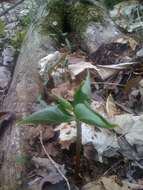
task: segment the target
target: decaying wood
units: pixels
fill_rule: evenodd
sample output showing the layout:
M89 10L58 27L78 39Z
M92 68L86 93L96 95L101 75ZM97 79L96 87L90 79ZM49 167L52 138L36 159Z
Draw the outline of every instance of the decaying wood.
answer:
M42 93L43 89L39 77L37 73L37 64L39 60L49 52L54 50L51 39L47 36L40 33L40 29L39 25L40 19L35 26L31 26L24 44L19 57L14 73L13 79L9 90L7 96L4 101L3 106L1 109L3 111L9 111L15 113L17 117L21 117L26 115L31 112L38 96ZM9 125L3 135L0 139L1 160L0 177L0 190L16 190L21 183L24 173L25 167L17 163L16 161L18 157L22 157L25 153L27 146L26 148L25 134L27 133L28 127L20 126L16 126L15 122ZM41 14L44 14L43 10L44 6L41 9ZM39 13L39 18L41 18L40 11Z

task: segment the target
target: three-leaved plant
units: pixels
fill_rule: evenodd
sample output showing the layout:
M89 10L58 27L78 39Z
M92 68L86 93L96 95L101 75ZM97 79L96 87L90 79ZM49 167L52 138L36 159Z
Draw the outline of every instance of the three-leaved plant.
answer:
M68 123L72 121L76 122L77 131L76 152L76 173L77 177L79 175L80 163L80 155L82 135L81 127L81 123L83 122L92 126L111 129L115 127L116 125L109 122L102 116L97 112L92 109L90 105L91 101L91 82L89 73L88 72L86 79L80 86L77 90L74 95L73 101L71 102L61 97L57 97L57 103L54 105L48 106L42 110L34 113L31 115L26 117L17 123L20 124L30 124L34 125L43 124L59 124L67 122Z

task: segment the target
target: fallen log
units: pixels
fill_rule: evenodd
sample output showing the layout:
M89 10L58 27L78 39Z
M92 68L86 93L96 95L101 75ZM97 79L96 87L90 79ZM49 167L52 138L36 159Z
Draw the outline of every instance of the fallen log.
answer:
M30 28L22 47L16 66L14 73L12 82L10 88L2 106L1 111L6 111L14 113L16 117L22 117L31 113L36 102L37 97L43 93L43 85L40 79L37 70L37 65L40 59L50 53L55 51L55 42L50 33L55 34L58 42L62 31L64 31L64 25L65 17L67 17L71 30L76 32L79 36L81 40L81 47L91 53L97 49L102 43L110 41L121 35L112 22L107 16L106 10L102 8L95 5L91 5L77 2L70 4L69 3L65 4L65 1L61 0L56 0L54 4L53 1L49 1L48 8L47 7L47 1L38 9L38 15L36 20ZM29 129L27 126L16 126L15 120L13 118L13 122L9 122L6 129L0 138L0 148L1 152L0 157L1 162L0 165L0 190L15 190L19 188L28 189L28 187L24 187L23 185L26 178L26 167L27 163L25 162L19 165L17 162L17 158L22 158L23 156L28 154L28 148L26 139ZM81 20L86 17L86 22Z

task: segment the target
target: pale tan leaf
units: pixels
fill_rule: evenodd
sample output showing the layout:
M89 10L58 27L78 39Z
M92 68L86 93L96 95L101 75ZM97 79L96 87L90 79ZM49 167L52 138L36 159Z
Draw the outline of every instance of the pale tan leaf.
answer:
M135 50L138 44L133 38L129 38L128 43L129 41L129 44L133 51L134 50Z
M94 181L87 184L81 189L84 190L129 190L130 188L129 189L128 184L124 183L117 178L117 176L113 177L115 176L110 176L112 177L101 177L98 181Z
M107 99L106 104L106 111L109 117L114 117L112 116L117 115L117 111L118 113L117 108L117 106L116 108L115 102L111 94L110 94Z

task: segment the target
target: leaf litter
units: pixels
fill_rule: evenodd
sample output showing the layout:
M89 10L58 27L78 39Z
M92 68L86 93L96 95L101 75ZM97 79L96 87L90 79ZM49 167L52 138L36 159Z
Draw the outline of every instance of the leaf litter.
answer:
M115 189L123 190L130 189L142 189L143 187L137 182L142 179L140 175L134 176L137 171L141 171L143 175L143 165L142 161L143 151L142 149L143 145L142 111L141 107L143 99L142 85L141 81L142 75L141 66L141 59L136 58L136 49L137 45L135 41L127 38L128 39L118 39L116 42L99 47L97 51L86 57L82 53L70 54L65 58L68 60L67 68L62 67L62 71L55 70L60 73L59 76L64 75L68 76L68 81L65 76L60 79L60 84L54 81L50 89L47 83L46 90L48 91L46 101L53 101L55 95L63 97L69 100L73 100L74 90L78 87L80 82L85 78L86 71L89 70L92 77L92 108L97 111L102 115L118 125L114 130L102 129L98 129L83 123L82 124L82 147L81 174L81 180L79 184L74 178L74 173L73 169L75 164L75 159L74 157L75 151L76 131L75 122L70 122L52 126L52 134L50 131L44 132L43 141L46 149L57 163L65 165L63 172L65 175L65 171L69 177L70 183L76 184L84 190L89 189L98 189L102 190ZM44 154L40 147L38 134L35 138L34 135L30 137L36 139L31 143L31 147L34 142L38 143L31 152L34 158L42 160L47 158L43 158ZM44 176L40 175L42 185L47 182L54 183L59 182L57 172L55 169L55 177L49 178L47 170ZM40 61L41 69L46 68L49 61L48 55ZM64 53L56 52L53 55L54 62L57 63ZM120 164L114 168L110 167L115 164L120 160L123 162L125 167L123 169ZM57 76L56 72L52 71L51 77L53 78ZM34 179L39 176L38 169L36 169L36 174L34 175ZM46 76L47 70L40 70L44 73L40 76ZM127 114L128 111L135 114ZM106 173L107 177L101 177ZM59 64L59 70L62 64ZM42 170L46 169L47 165ZM111 177L115 174L114 178ZM105 172L109 170L111 172Z

